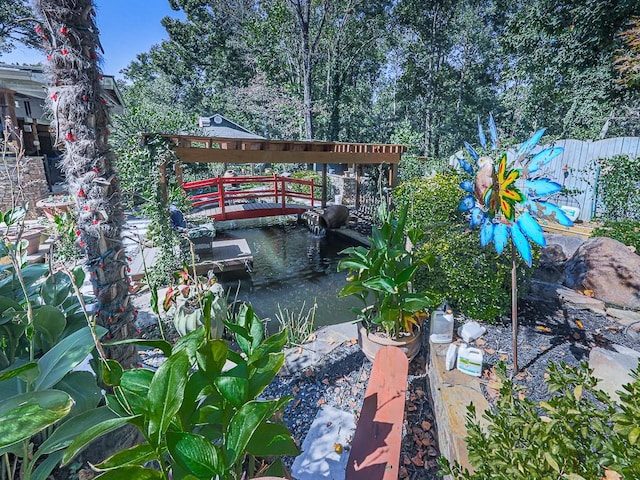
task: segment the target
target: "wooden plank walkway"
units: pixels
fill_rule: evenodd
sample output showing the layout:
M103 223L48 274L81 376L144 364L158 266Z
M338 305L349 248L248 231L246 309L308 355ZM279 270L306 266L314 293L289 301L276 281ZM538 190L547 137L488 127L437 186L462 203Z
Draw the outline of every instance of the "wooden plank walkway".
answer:
M398 479L407 385L408 358L401 348L386 346L379 350L374 361L363 405L352 443L346 470L346 480L393 480Z
M308 205L298 204L287 204L283 210L281 203L269 203L256 202L249 203L230 205L225 206L225 213L222 212L222 208L218 207L207 207L196 209L191 214L205 215L218 221L254 218L284 215L291 215L300 214L312 207Z

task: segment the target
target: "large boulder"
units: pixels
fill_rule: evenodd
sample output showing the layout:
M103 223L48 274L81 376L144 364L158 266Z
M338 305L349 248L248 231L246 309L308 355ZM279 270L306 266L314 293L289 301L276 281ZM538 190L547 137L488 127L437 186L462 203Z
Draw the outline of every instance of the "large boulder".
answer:
M634 253L622 243L607 237L591 238L580 245L573 255L565 264L565 277L564 284L571 289L592 291L595 297L607 303L631 309L640 309L640 256Z

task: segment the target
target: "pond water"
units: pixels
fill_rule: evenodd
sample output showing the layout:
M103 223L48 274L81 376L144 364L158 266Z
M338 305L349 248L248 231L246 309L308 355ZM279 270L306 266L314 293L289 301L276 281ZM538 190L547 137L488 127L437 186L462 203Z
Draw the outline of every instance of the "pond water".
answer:
M346 283L346 272L337 272L337 265L340 258L339 252L355 243L351 240L330 231L326 237L314 236L305 226L294 223L220 231L216 239L245 238L254 256L253 273L223 273L218 275L219 280L229 290L231 299L236 295L239 300L249 301L260 318L271 318L272 324L271 329L277 326L276 314L279 308L297 312L303 309L304 315L316 303L315 327L353 320L354 316L349 308L361 306L355 297L337 298L337 294Z

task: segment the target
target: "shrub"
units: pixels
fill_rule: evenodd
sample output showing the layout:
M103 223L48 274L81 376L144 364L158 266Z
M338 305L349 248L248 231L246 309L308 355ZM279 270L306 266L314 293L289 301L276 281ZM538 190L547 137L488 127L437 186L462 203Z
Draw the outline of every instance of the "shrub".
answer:
M291 176L291 178L305 180L313 180L315 185L322 185L322 177L320 173L307 170L305 171L294 172ZM307 185L295 184L295 183L288 186L292 191L305 194L310 194L310 187ZM314 190L314 199L321 199L322 195L322 188L317 186ZM332 191L330 180L331 179L327 178L327 193Z
M456 174L438 174L430 178L417 179L401 185L394 193L394 199L401 203L409 202L409 226L420 227L426 231L426 238L418 248L437 256L434 268L419 270L415 280L415 287L428 293L435 305L447 300L452 306L466 315L479 320L493 321L510 310L511 302L510 284L511 260L509 255L498 256L491 248L480 248L478 232L469 229L463 214L457 207L464 193L459 187L460 176ZM524 293L532 271L519 259L518 278L519 292ZM537 258L536 250L533 258Z
M501 381L499 385L500 395L495 407L483 415L489 425L483 427L477 422L475 410L472 404L468 406L467 422L469 459L475 470L473 474L456 463L452 465L444 458L439 459L444 474L452 475L454 479L475 480L498 478L517 480L562 478L580 480L610 478L636 479L640 470L640 429L637 425L637 419L640 414L640 368L632 372L633 382L623 387L619 403L612 401L606 393L596 389L597 380L585 361L579 368L550 364L546 381L550 398L546 401L532 402L508 380L503 365L496 370Z
M603 209L601 217L605 220L640 220L640 195L636 194L640 186L640 158L632 159L625 155L617 155L611 158L597 160L601 167L598 182L598 199Z
M620 221L605 221L603 225L594 229L591 234L591 237L600 237L604 236L612 238L635 248L640 255L640 221L636 220L622 220Z

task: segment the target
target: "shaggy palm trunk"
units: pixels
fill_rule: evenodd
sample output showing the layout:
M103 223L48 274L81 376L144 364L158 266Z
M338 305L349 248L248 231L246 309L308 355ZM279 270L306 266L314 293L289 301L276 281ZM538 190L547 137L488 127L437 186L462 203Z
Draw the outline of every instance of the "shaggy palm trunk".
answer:
M94 21L95 12L92 0L35 0L35 7L42 22L37 28L47 52L48 70L50 77L49 100L58 143L64 144L63 168L66 175L69 191L76 199L78 215L78 243L86 252L87 264L97 301L96 322L109 330L105 340L119 340L131 337L135 314L129 295L128 261L121 239L121 231L124 217L118 180L113 167L113 156L108 142L109 128L108 108L101 83L101 73L98 63L100 46L98 30ZM135 347L128 345L107 349L107 355L121 362L126 368L137 362Z

